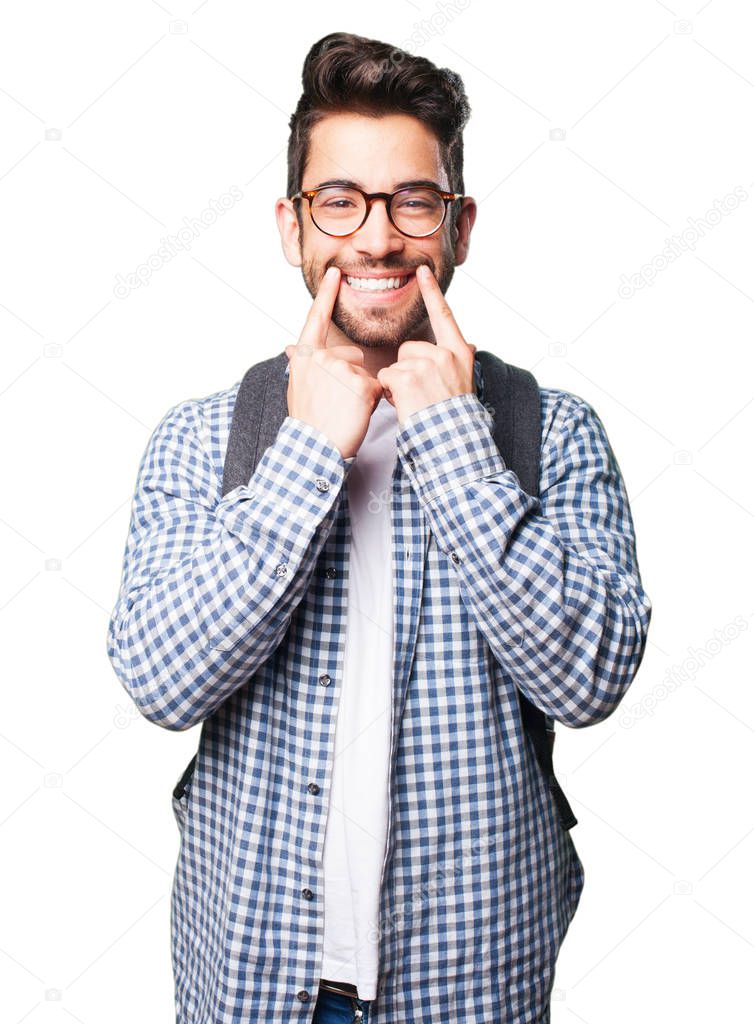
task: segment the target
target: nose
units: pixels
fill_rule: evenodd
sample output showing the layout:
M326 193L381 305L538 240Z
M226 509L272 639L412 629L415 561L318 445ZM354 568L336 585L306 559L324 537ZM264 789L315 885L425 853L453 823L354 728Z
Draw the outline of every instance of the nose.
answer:
M374 199L365 222L357 232L350 238L356 251L378 258L383 257L392 252L400 251L404 248L405 238L394 226L388 218L386 200L380 199Z

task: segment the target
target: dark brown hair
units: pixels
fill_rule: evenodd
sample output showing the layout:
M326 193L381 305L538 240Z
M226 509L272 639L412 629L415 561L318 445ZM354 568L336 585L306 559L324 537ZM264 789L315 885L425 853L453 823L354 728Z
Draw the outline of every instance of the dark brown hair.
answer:
M302 188L302 177L308 153L312 128L326 115L338 112L352 112L375 116L391 113L405 113L415 117L431 129L439 141L441 157L451 191L463 193L463 130L471 113L461 77L447 68L439 68L426 58L417 56L383 42L344 32L336 32L325 36L311 47L305 59L302 74L303 91L289 124L287 196L292 196ZM450 222L454 226L460 203L452 203ZM300 203L296 212L301 225Z

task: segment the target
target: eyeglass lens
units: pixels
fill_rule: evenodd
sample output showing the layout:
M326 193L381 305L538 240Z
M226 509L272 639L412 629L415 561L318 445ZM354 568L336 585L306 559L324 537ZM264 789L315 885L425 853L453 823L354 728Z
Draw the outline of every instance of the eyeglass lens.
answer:
M332 235L346 235L356 230L364 220L366 201L360 192L346 187L333 186L322 189L312 201L311 212L315 225ZM431 233L441 224L445 210L444 200L435 192L421 188L411 188L396 192L392 200L391 211L393 220L399 229L409 235L420 236Z

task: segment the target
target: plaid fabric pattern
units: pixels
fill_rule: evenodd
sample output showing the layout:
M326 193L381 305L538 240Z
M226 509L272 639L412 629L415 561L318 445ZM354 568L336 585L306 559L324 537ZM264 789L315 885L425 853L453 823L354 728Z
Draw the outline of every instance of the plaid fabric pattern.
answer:
M369 1024L548 1023L556 955L580 899L585 872L568 831L563 829L521 721L516 688L557 722L574 729L602 721L617 708L641 663L651 612L637 565L632 517L621 475L600 420L590 404L567 392L540 387L543 435L539 499L527 494L503 461L491 435L492 414L476 394L457 395L412 414L398 431L390 505L394 544L394 656L389 815L379 920L380 981ZM171 408L156 427L139 466L120 590L108 627L108 654L120 682L147 719L171 731L202 725L195 770L183 799L173 802L182 838L170 899L177 1024L311 1021L317 996L323 933L323 851L347 612L349 527L345 480L351 465L322 432L289 415L248 482L221 497L223 464L238 385Z

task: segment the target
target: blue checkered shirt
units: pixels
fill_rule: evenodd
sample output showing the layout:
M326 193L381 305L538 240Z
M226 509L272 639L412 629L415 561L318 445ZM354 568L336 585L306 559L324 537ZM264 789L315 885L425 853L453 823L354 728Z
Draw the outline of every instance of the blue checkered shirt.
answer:
M394 623L393 693L388 828L380 894L378 996L370 1003L369 1024L547 1024L557 952L579 902L585 874L569 832L562 827L520 716L517 689L556 722L575 729L603 721L618 707L641 662L652 609L639 575L631 514L621 474L599 416L585 400L561 390L541 388L542 449L539 498L527 494L504 463L492 436L492 415L475 392L451 397L413 413L398 429L390 506L393 535ZM171 895L171 930L177 1024L311 1022L323 949L323 853L347 613L349 527L345 480L355 458L345 460L323 432L289 415L248 482L222 496L223 467L238 384L202 399L183 401L169 410L155 429L139 466L118 599L108 627L108 654L118 678L146 719L171 731L202 724L196 766L184 797L171 799L182 835Z

